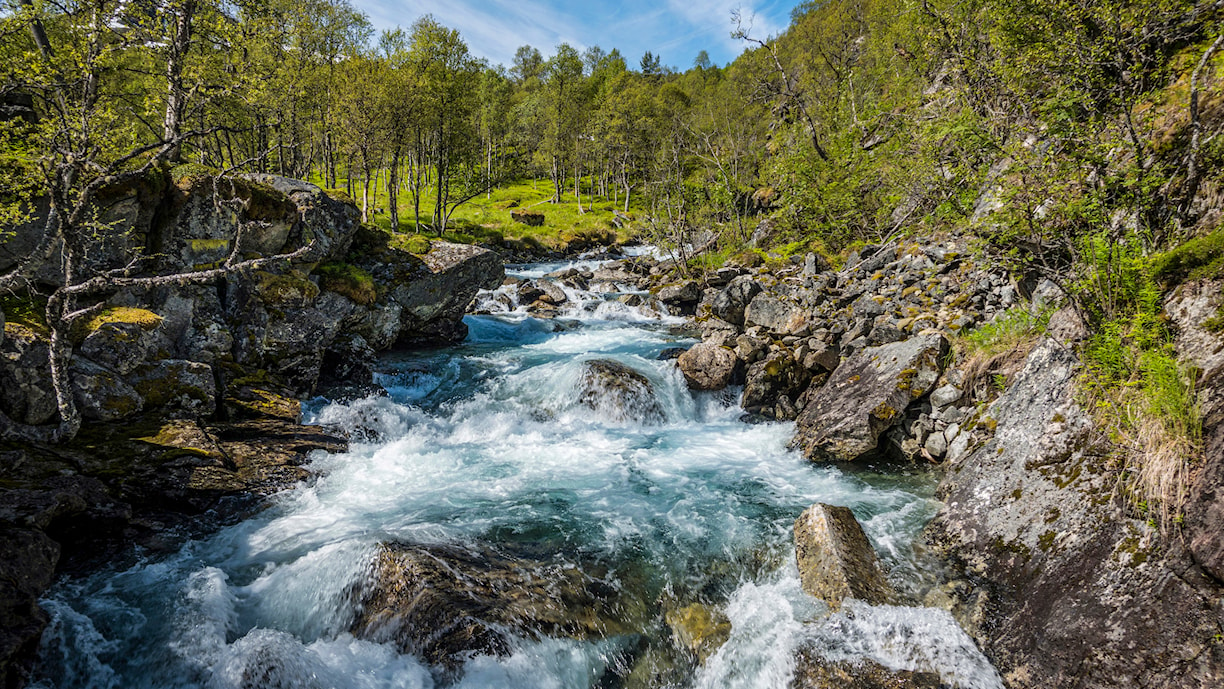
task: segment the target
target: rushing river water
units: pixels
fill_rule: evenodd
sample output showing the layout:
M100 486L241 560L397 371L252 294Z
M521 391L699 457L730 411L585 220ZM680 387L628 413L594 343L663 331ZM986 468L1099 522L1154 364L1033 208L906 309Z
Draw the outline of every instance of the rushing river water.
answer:
M935 671L950 685L978 689L1002 687L997 674L946 612L928 608L849 604L834 616L800 589L790 528L797 515L814 501L847 505L860 520L902 597L917 598L932 578L913 542L936 509L932 476L921 473L851 473L810 463L786 448L792 424L744 424L734 394L690 394L673 362L658 360L660 350L692 343L676 333L679 321L573 289L562 316L552 321L527 317L504 293L484 295L485 305L506 313L467 317L471 335L461 347L386 357L379 381L390 394L342 404L318 401L309 405L308 421L345 427L355 437L349 454L315 457L316 481L276 496L270 509L165 555L58 584L42 603L53 618L44 640L38 687L620 687L646 647L667 648L664 610L696 601L716 608L731 621L730 639L703 663L675 653L669 687L786 687L794 671L795 650L804 644L833 659L870 659L892 668ZM352 637L352 591L368 574L379 543L394 542L528 547L555 562L602 564L608 580L645 605L636 640L620 637L585 641L524 635L506 655L469 657L457 671L439 672L393 646ZM586 361L612 358L649 378L664 419L642 424L583 406L578 392ZM526 267L517 274L535 277L560 265Z

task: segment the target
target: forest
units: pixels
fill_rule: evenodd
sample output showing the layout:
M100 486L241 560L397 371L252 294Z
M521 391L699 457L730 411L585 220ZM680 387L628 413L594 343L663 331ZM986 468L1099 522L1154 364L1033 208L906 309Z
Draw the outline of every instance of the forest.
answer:
M789 27L779 36L755 35L739 17L728 17L728 29L743 41L744 53L723 68L702 53L684 70L666 66L650 52L637 59L595 46L520 47L508 67L475 59L459 33L428 16L376 37L367 18L344 0L165 0L67 2L7 0L0 18L1 218L10 227L36 216L40 202L50 207L42 238L30 255L44 255L61 236L84 256L94 233L89 204L103 189L166 168L176 178L261 171L314 181L336 196L354 198L364 221L396 234L444 234L465 205L514 185L545 186L544 200L566 205L575 227L595 227L682 249L680 270L701 270L754 254L778 262L810 251L833 258L854 247L952 231L972 233L979 251L1021 276L1050 278L1067 293L1095 334L1089 357L1105 389L1154 386L1157 414L1194 440L1190 374L1178 368L1157 313L1164 285L1218 263L1221 171L1220 2L1179 0L842 0L805 2L794 9ZM496 245L503 232L467 218L455 237ZM0 289L21 285L28 260L0 277Z

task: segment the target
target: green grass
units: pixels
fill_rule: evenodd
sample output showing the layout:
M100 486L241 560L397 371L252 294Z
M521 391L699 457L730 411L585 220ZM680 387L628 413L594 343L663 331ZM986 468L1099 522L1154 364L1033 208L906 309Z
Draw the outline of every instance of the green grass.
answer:
M505 184L460 206L452 215L444 238L453 242L504 244L507 240L520 243L526 248L564 248L575 242L600 243L611 239L626 241L636 234L633 229L615 229L615 210L623 210L623 202L615 204L613 199L588 195L591 185L585 183L581 212L571 189L562 195L561 203L552 204L553 186L550 180L516 180ZM381 212L371 213L369 223L382 229L411 234L415 233L412 200L406 189L399 196L399 228L391 228L385 184L378 189L371 188L371 208ZM533 227L513 221L510 216L513 209L527 209L544 215L544 225ZM427 192L421 200L422 224L429 223L433 197ZM339 189L327 190L329 195L346 200L347 179L337 179ZM354 180L355 203L360 207L360 180ZM631 204L629 217L635 217L641 212ZM422 226L419 232L433 234L430 228ZM317 184L323 181L316 177L311 180Z
M1052 312L1048 309L1034 315L1026 305L1018 305L1011 308L996 317L993 321L965 334L962 339L970 353L992 356L1012 350L1044 333L1048 325Z

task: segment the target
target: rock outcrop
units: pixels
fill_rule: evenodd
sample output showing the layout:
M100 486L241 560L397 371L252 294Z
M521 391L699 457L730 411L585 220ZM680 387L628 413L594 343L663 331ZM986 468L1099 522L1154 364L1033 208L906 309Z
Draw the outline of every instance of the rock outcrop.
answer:
M803 512L793 525L797 560L802 587L808 593L826 602L833 611L839 609L844 598L854 598L874 605L888 603L896 596L887 582L871 545L857 520L848 508L816 503Z
M1145 520L1130 516L1116 493L1117 472L1091 418L1078 404L1073 390L1080 368L1074 353L1050 338L1034 349L1010 387L987 411L996 433L983 446L952 464L939 490L945 504L929 528L929 539L976 583L986 601L970 631L1012 687L1214 687L1224 681L1224 648L1217 642L1222 620L1218 605L1222 589L1197 565L1180 539L1164 536Z
M841 461L851 461L875 450L883 433L901 421L911 402L927 394L939 380L948 346L947 340L938 332L902 341L865 349L841 363L829 378L827 383L812 396L797 419L796 435L792 445L801 449L811 458Z

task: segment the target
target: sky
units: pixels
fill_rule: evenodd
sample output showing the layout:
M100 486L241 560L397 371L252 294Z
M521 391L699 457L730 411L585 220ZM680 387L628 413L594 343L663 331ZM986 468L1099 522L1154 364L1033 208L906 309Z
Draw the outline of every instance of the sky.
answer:
M646 50L661 57L661 63L683 71L691 67L700 50L706 50L714 64L724 65L735 59L745 48L743 41L732 39L732 12L738 8L753 37L762 38L780 33L789 23L790 10L801 0L553 0L351 0L354 6L368 16L377 32L399 26L407 30L418 17L431 13L442 25L458 29L474 55L510 67L517 47L530 44L547 57L552 55L556 46L564 42L582 50L597 45L607 51L618 48L631 68L636 68Z

